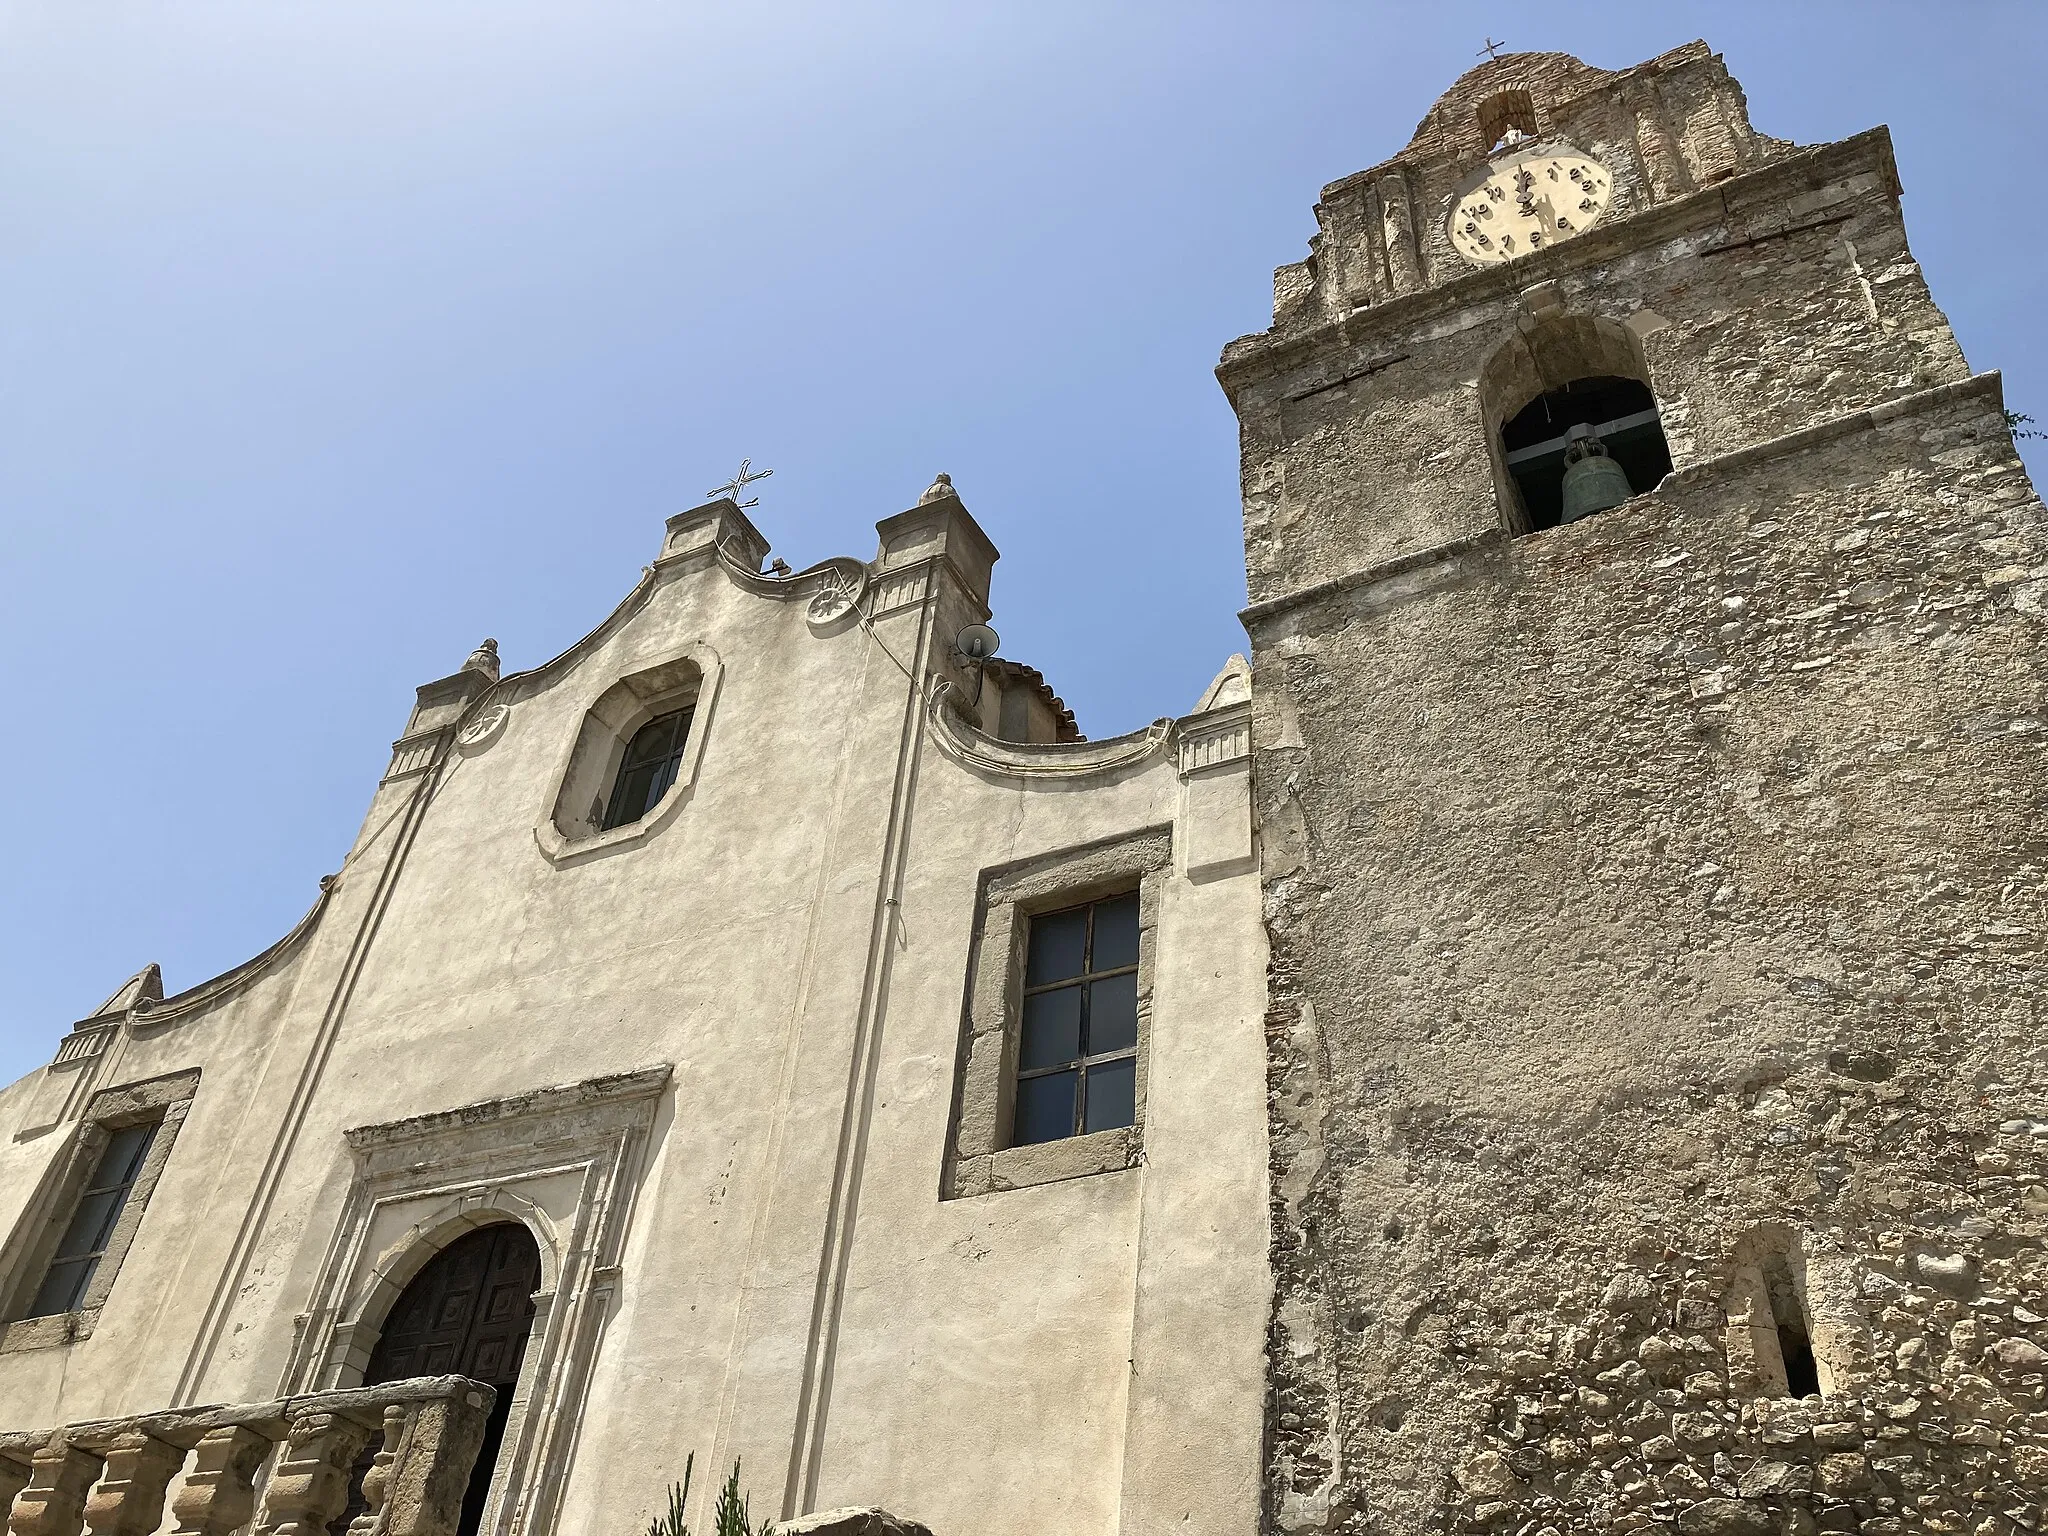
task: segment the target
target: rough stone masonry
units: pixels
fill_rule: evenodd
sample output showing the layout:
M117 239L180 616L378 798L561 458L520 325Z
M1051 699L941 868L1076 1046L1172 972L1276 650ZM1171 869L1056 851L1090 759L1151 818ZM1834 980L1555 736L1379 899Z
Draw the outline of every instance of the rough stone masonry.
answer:
M2039 664L2048 590L2043 510L2014 451L1996 373L1971 374L1908 249L1886 132L1805 148L1758 134L1720 59L1699 43L1619 73L1550 53L1502 56L1460 79L1396 158L1324 190L1310 259L1277 274L1274 329L1227 347L1218 373L1240 417L1255 678L1254 775L1269 943L1268 1082L1275 1282L1266 1425L1266 1527L1291 1532L2011 1533L2041 1529L2048 1486L2047 1051L2040 1032L2045 706ZM1674 471L1610 511L1536 532L1500 435L1510 418L1592 376L1647 385ZM1567 147L1613 178L1599 222L1509 261L1473 266L1453 246L1445 215L1493 162L1530 144Z

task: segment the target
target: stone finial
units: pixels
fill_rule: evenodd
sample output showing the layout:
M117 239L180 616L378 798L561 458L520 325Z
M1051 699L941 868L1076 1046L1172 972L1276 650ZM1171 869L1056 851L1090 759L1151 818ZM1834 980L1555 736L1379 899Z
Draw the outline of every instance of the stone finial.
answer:
M87 1018L95 1018L121 1014L133 1009L143 1010L164 999L160 966L152 962L127 980Z
M948 496L957 496L950 475L940 471L931 485L924 491L919 499L919 506L928 504Z
M487 638L468 657L461 670L477 672L494 682L499 679L501 666L498 650L498 642L493 638Z

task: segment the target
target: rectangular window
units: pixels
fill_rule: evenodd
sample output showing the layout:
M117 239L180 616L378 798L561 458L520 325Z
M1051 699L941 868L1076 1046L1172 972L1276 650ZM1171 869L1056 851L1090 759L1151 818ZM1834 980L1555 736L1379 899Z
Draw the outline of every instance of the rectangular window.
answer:
M144 1163L158 1123L153 1121L113 1131L99 1160L79 1198L25 1317L61 1315L78 1310L103 1257Z
M1103 901L1031 918L1023 996L1012 1146L1033 1144L1132 1124L1135 1111L1139 915L1136 891Z
M1052 852L984 872L969 955L954 1111L941 1176L941 1198L961 1198L1129 1169L1143 1163L1152 1016L1152 989L1162 902L1173 856L1171 829L1153 826L1102 842Z
M55 1157L0 1258L0 1353L66 1346L91 1337L140 1228L143 1217L192 1104L200 1073L190 1069L157 1078L102 1089L90 1096L70 1144Z

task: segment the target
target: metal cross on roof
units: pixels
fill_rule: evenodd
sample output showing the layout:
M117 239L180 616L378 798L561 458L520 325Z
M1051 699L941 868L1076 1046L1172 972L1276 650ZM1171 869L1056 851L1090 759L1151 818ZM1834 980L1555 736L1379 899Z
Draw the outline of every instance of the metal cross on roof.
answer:
M756 472L750 471L751 459L743 459L738 473L724 484L707 493L711 500L730 499L743 509L758 505L759 497L740 500L748 486L773 474L773 469Z
M1505 43L1492 40L1489 32L1486 36L1486 43L1480 53L1488 59L1492 59L1498 57L1499 50L1505 47Z

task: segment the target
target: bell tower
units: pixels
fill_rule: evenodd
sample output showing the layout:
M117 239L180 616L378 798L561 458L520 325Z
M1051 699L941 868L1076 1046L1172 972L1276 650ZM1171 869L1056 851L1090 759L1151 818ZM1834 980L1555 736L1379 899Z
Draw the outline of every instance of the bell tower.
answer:
M2044 904L2042 628L2048 609L2043 510L2012 447L1997 373L1972 374L1908 247L1887 131L1804 147L1758 133L1723 61L1700 42L1618 72L1547 52L1492 58L1453 84L1394 158L1324 188L1309 257L1276 273L1273 328L1228 345L1217 373L1239 417L1255 678L1254 775L1270 954L1268 1037L1275 1305L1268 1370L1267 1526L1286 1531L2034 1532L2048 1489L2048 1064L2038 1002Z

